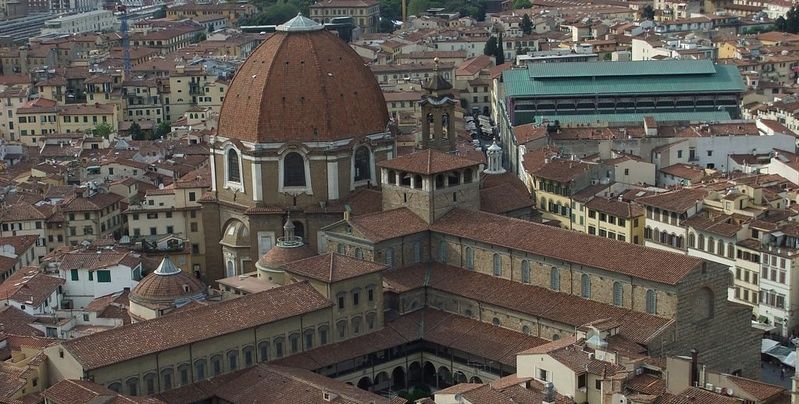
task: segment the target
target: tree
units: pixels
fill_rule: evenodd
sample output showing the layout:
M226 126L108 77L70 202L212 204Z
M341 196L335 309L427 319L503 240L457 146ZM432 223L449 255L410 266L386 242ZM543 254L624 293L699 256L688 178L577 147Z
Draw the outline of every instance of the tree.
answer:
M533 24L528 14L524 14L522 18L521 27L521 29L525 35L530 35L532 32L533 28Z
M799 7L795 6L788 11L784 17L782 16L778 17L775 23L775 27L778 31L790 33L799 33Z
M207 39L206 33L204 32L200 32L196 34L195 34L192 41L194 43L196 43L204 41Z
M484 55L486 55L491 56L496 54L497 46L497 38L493 36L491 36L486 43L484 47Z
M531 8L532 6L531 2L528 0L514 0L512 4L512 8L515 9L522 9Z
M113 131L113 126L105 121L100 123L96 124L92 131L93 136L98 137L102 137L107 139Z
M495 61L496 65L500 65L505 63L505 58L502 33L499 33L498 43L495 54Z
M155 129L153 135L154 138L161 138L171 132L171 123L168 121L164 121L160 123L159 123L157 127Z
M130 127L128 132L133 140L144 140L144 134L141 127L137 122L133 122Z
M649 20L653 20L655 16L655 12L652 6L653 5L647 5L642 9L641 10L641 15L643 19Z

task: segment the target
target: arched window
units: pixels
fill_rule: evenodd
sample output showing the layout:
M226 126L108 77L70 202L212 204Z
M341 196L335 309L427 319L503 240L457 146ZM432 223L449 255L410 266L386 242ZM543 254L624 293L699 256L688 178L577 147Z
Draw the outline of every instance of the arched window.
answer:
M259 357L259 361L261 362L265 362L269 360L269 350L270 346L268 341L263 341L258 344Z
M733 258L735 257L735 253L734 244L730 242L727 244L727 248L726 255L728 258Z
M702 287L695 292L693 298L693 309L695 317L694 320L699 321L711 318L714 316L714 295L711 289L707 287Z
M113 391L117 393L122 393L122 387L121 383L117 382L115 382L108 385L108 389Z
M304 332L303 336L304 342L304 350L309 350L313 348L314 344L314 331L313 329L309 329Z
M466 247L465 250L465 265L467 269L472 270L473 270L474 264L474 250L470 247Z
M283 185L286 187L302 187L306 186L305 169L305 164L303 156L295 152L290 152L284 158L284 178Z
M211 363L211 371L213 376L216 376L222 373L222 357L219 355L214 355L216 356L212 356L210 361Z
M249 367L253 365L255 361L254 356L254 350L253 346L247 346L242 349L244 360L244 365L245 367Z
M688 238L688 246L691 248L695 248L696 246L695 240L696 238L694 234L695 233L689 233Z
M337 246L337 253L340 254L344 254L345 252L345 245L342 243L338 243Z
M589 275L587 274L582 274L581 279L581 296L584 298L590 298L591 296L591 280Z
M126 386L128 395L135 396L139 395L139 389L138 384L139 382L138 378L131 378L126 381Z
M709 237L708 240L707 245L708 249L707 251L712 254L716 253L715 252L715 240L713 237Z
M394 249L393 247L389 247L385 249L384 258L384 262L389 268L393 267L394 257Z
M705 248L705 240L704 235L700 234L698 236L698 242L697 249L702 250L706 249Z
M447 252L448 247L446 241L442 239L442 240L439 241L439 261L446 264L448 261L448 250Z
M717 242L717 254L721 256L724 256L724 250L725 244L723 240L721 239L720 238Z
M299 237L299 238L304 240L305 238L304 224L302 222L298 221L292 221L292 223L295 227L294 232L295 237Z
M324 325L319 327L318 331L319 335L319 345L324 345L328 343L329 329L328 325Z
M336 323L336 327L337 333L339 339L343 339L346 338L347 334L347 321L345 320L341 320Z
M522 332L526 335L530 335L530 327L526 325L525 324L522 328Z
M284 353L284 339L281 337L274 339L273 343L275 355L275 358L279 358L283 357Z
M525 283L529 284L530 282L530 271L531 273L529 261L523 259L522 263L522 267L521 272L522 282Z
M493 272L494 276L501 276L502 274L502 263L500 255L495 253L493 256Z
M363 259L363 252L361 248L356 248L355 251L355 258L359 259Z
M351 322L352 330L353 334L357 334L356 335L361 333L361 321L362 323L361 317L357 316L358 317L353 317Z
M194 365L195 373L196 380L202 380L206 378L206 362L203 358L199 360L195 361Z
M177 368L178 377L180 382L180 385L183 386L190 384L192 382L191 377L191 365L188 363L181 363Z
M144 393L147 395L156 394L156 386L157 378L155 373L148 373L143 377L144 385Z
M656 314L657 309L656 292L650 289L646 291L646 312L650 314Z
M613 287L613 301L614 305L618 306L622 306L623 304L623 288L621 283L619 282L614 282Z
M173 387L173 381L174 373L172 368L168 368L161 371L161 380L162 386L161 386L163 391L171 390Z
M366 314L366 320L367 330L372 330L375 328L376 322L376 313L372 312Z
M227 153L227 181L232 182L241 183L241 176L239 162L239 156L236 150L230 148Z
M550 274L550 288L555 291L559 291L560 289L560 281L559 272L558 268L554 267L552 267Z
M357 148L354 155L354 181L363 181L371 179L371 165L370 152L368 148L364 146L360 146L362 147Z
M420 263L422 259L421 257L422 255L421 242L419 241L414 241L413 244L413 257L414 263Z
M294 334L289 335L289 345L290 353L295 354L299 352L300 350L300 335L296 333Z
M496 317L495 316L492 320L492 324L495 326L499 326L501 324L500 320Z

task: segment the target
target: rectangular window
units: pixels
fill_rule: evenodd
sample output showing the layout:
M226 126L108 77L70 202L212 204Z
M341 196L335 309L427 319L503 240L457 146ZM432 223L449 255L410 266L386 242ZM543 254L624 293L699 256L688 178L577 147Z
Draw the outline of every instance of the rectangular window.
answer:
M195 192L189 192L188 197L190 202L191 201L195 201L196 199L196 197Z
M359 304L359 294L358 292L354 292L353 295L353 305L356 306Z
M584 373L578 376L578 388L585 388L587 383L587 375Z
M109 283L111 282L111 278L110 271L108 270L98 270L97 273L97 279L98 283Z
M79 280L78 269L71 269L70 272L71 280L73 281L77 281Z
M343 296L339 296L338 299L338 308L341 309L339 310L344 309L344 301L345 301Z
M93 275L93 271L89 271L88 274L88 279L89 281L93 281L94 279Z
M602 229L600 229L599 232L599 236L604 237L608 236L607 235L607 234L606 230Z
M596 235L596 228L593 226L589 226L588 229L588 233L592 235Z

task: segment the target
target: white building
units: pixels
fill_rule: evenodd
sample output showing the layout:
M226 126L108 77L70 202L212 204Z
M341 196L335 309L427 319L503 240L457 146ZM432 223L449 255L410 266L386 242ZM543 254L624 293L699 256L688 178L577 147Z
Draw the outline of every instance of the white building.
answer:
M41 273L36 267L26 267L16 272L0 285L0 298L2 305L14 307L30 315L52 315L58 306L63 283L63 279Z
M59 275L65 280L64 293L64 308L79 309L86 307L93 299L127 289L133 289L142 277L142 257L130 251L101 250L80 250L67 253L50 261L50 265L52 269L58 268Z
M42 35L51 34L66 34L90 32L112 31L117 29L118 21L111 10L95 10L93 11L85 12L72 15L60 16L54 19L46 21L42 31Z
M640 198L636 200L646 208L646 215L644 232L645 246L681 253L686 253L686 244L687 232L683 222L701 211L706 191L701 190L684 188L677 190Z

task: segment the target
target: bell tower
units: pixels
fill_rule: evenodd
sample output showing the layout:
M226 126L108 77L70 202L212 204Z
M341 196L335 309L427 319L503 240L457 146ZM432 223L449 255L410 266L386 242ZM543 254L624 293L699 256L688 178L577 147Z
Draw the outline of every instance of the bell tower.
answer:
M435 61L436 66L433 75L421 86L426 92L420 102L422 113L422 129L421 138L417 143L418 148L423 149L431 148L446 153L456 150L456 136L454 128L454 113L457 102L452 93L452 84L445 79L439 70L439 62L437 57Z

